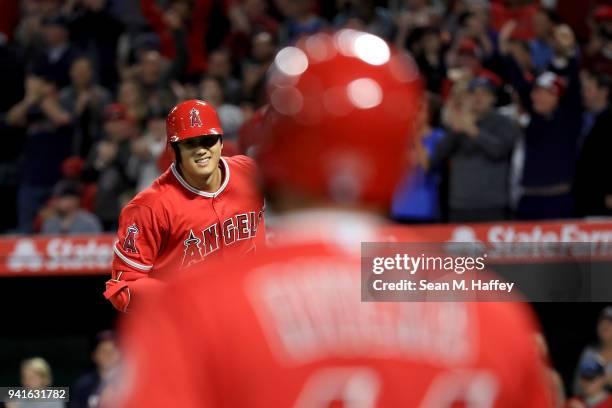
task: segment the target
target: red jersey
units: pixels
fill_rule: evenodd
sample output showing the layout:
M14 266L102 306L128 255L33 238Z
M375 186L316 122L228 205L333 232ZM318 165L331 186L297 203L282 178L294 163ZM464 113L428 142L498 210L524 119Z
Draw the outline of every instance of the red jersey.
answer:
M442 408L459 406L525 408L550 406L541 363L536 351L531 316L525 307L517 303L375 303L361 302L359 241L375 241L377 235L358 218L348 219L333 214L326 218L319 215L315 218L307 217L292 226L286 218L281 223L304 232L301 238L288 240L279 248L266 250L245 262L224 266L223 273L191 275L186 279L172 283L159 298L127 317L122 332L126 366L122 395L114 406L135 408L178 407L278 408L289 407L319 408L338 407L425 407ZM325 228L320 228L312 221L325 219Z
M218 191L211 193L197 190L186 182L173 164L148 188L139 193L121 212L119 223L118 238L114 246L113 277L104 295L123 311L140 286L151 286L151 280L142 281L142 277L165 281L169 276L179 274L185 270L213 258L233 259L251 253L264 244L263 199L255 182L256 170L254 162L246 156L221 157L220 164L223 168L223 181ZM120 291L127 286L122 301L116 301Z
M576 397L569 399L566 403L563 408L578 408L576 407L585 408L612 408L612 396L608 395L604 390L597 400L592 400L587 402L584 397Z

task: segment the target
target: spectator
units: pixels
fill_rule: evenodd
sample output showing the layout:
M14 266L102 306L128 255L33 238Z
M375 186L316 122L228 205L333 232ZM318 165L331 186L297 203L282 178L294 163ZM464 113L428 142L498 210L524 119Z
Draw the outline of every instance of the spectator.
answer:
M431 168L436 168L450 158L449 181L449 221L454 222L469 222L503 220L508 218L509 192L509 176L511 153L516 141L520 136L520 131L513 121L494 111L500 80L496 77L481 75L470 81L467 91L457 89L461 85L455 85L454 93L445 109L444 120L449 130L446 136L439 143L431 159Z
M25 79L25 94L22 100L16 104L7 112L6 119L7 123L12 126L25 128L26 138L23 155L24 166L18 194L18 231L24 233L33 232L33 222L39 210L49 198L54 184L61 178L61 162L70 155L72 147L72 129L70 125L71 119L61 108L58 102L57 91L55 85L38 77L30 76Z
M235 140L239 129L244 121L244 116L241 110L238 106L225 102L225 97L221 83L221 81L213 77L204 77L200 84L200 95L202 99L210 103L216 110L224 132L224 139Z
M110 12L107 0L84 0L79 3L79 7L74 13L70 26L71 37L75 47L88 56L99 76L99 81L102 86L108 89L114 90L118 81L118 77L116 60L117 56L117 45L124 28L122 23Z
M159 111L149 116L143 136L134 140L131 146L132 154L129 160L129 174L130 178L136 181L136 191L141 191L150 185L161 173L158 163L160 157L166 148L166 136L165 132L166 118L165 112Z
M24 1L21 8L22 15L21 20L15 31L14 37L17 45L20 50L25 61L31 62L39 49L43 47L43 36L42 32L44 20L57 15L60 13L60 1Z
M21 382L23 387L28 389L35 390L45 388L52 385L52 374L51 369L47 361L39 357L35 357L23 361L21 365ZM42 408L43 406L46 408L64 408L65 404L61 402L51 402L41 403L30 400L28 401L23 401L6 403L6 408Z
M584 67L592 69L612 77L612 5L603 5L595 9L591 36L584 50Z
M117 102L125 106L130 117L135 119L139 124L145 121L149 110L143 89L139 82L135 80L126 80L121 83L118 90Z
M131 149L131 140L137 137L138 131L135 121L128 115L126 107L120 104L110 104L105 111L104 138L93 146L89 156L86 161L83 172L84 182L97 182L97 191L95 201L95 213L101 221L105 231L114 231L117 227L117 222L121 207L121 202L128 196L132 196L134 184L128 173L128 167Z
M96 337L96 345L91 357L96 369L78 378L71 390L71 408L96 408L100 407L100 398L110 380L113 376L119 367L120 359L120 353L114 333L111 331L106 331L99 333Z
M141 9L143 14L153 29L158 35L161 41L161 52L164 57L173 60L184 52L177 48L176 36L178 31L185 31L186 37L186 46L189 50L186 70L188 74L195 75L203 73L207 65L207 51L204 39L208 29L207 20L213 6L214 2L210 0L195 0L191 3L187 0L171 0L167 9L164 10L157 6L155 0L140 0Z
M612 150L612 138L609 133L612 128L612 110L609 104L611 80L604 74L592 71L584 71L581 77L583 102L586 109L583 119L583 124L581 136L581 148L577 165L574 183L575 215L580 216L595 216L612 215L612 184L608 177L600 178L605 174L612 174L612 168L610 164L609 155Z
M443 82L447 75L446 68L446 64L444 58L444 52L440 30L434 27L427 27L420 30L419 35L414 48L416 60L420 70L426 81L427 90L438 94L441 92Z
M223 48L211 51L207 76L216 78L221 83L224 95L225 95L228 102L235 104L239 104L242 98L242 84L233 75L233 67L230 54L228 50Z
M59 92L59 102L66 114L70 116L74 124L74 137L72 147L74 154L84 157L86 156L93 142L101 139L101 129L103 121L103 108L111 102L111 96L110 92L96 83L94 70L91 61L87 58L81 57L74 60L70 70L71 84Z
M397 22L398 28L395 43L398 48L403 48L414 30L423 29L430 27L438 27L443 13L443 9L427 0L403 0L401 9L397 12Z
M166 109L174 104L176 98L169 83L174 79L173 67L177 62L171 63L164 59L159 52L151 50L143 52L136 68L136 78L144 92L144 100L147 102L149 109Z
M73 181L61 181L56 185L51 206L54 214L45 220L42 224L41 233L46 234L62 234L66 235L85 234L97 234L102 232L102 227L100 222L96 216L80 208L81 196L81 186Z
M267 32L261 32L253 37L251 47L251 58L246 61L242 64L243 88L244 100L254 103L256 108L265 104L265 91L264 86L265 76L270 64L273 61L276 50L276 45L273 36Z
M55 84L60 89L68 85L70 81L69 75L71 63L76 56L76 52L69 41L68 20L62 14L44 19L43 24L42 31L44 43L44 47L39 54L34 60L31 67L31 73Z
M541 8L533 17L533 24L535 37L529 43L533 64L536 70L541 72L547 69L550 64L554 54L553 48L555 28L560 22L559 18L554 11L546 8Z
M279 39L282 44L289 44L293 42L303 35L316 33L326 27L326 22L314 12L314 0L274 0L281 14L286 18L279 29Z
M452 45L447 54L447 64L452 67L466 65L459 59L463 56L471 54L478 58L480 64L485 65L493 57L495 49L494 44L494 34L489 31L487 16L485 13L474 11L466 11L460 15L459 20L460 27Z
M248 44L252 42L259 34L266 33L274 37L278 34L279 23L268 14L268 3L264 0L236 0L230 2L227 13L231 26L231 30L225 42L232 53L233 57L241 58L245 57L249 51Z
M580 380L580 367L586 364L590 361L600 361L604 368L605 374L605 379L604 383L610 392L612 389L612 306L606 306L601 313L597 325L597 329L598 343L586 347L581 354L578 365L579 369L576 374L576 378L574 382L574 394L582 396L584 392L583 385Z
M523 192L518 205L518 217L524 219L544 219L567 218L572 215L573 207L571 189L575 168L577 146L582 124L582 107L580 92L579 70L574 37L570 27L562 25L555 29L555 59L562 69L551 66L552 70L539 75L533 84L529 83L514 59L510 57L505 58L508 75L520 97L523 108L530 114L530 120L525 132L525 158L521 184ZM507 39L500 37L501 43ZM499 49L508 49L504 45Z
M581 390L580 395L569 400L566 406L568 408L612 408L612 396L606 389L606 376L604 366L599 358L588 358L581 361L578 368L579 383Z
M446 71L447 76L442 83L442 97L445 98L449 95L451 89L455 83L468 82L485 71L482 65L482 60L483 56L475 42L467 37L457 43L455 48L448 51L446 55L446 64L448 68Z
M413 168L409 171L410 176L404 178L394 196L392 204L391 215L394 220L409 223L417 223L436 222L440 220L439 191L441 175L438 169L428 169L427 158L433 155L440 141L444 136L444 130L433 126L433 121L439 108L439 102L430 94L421 109L420 116L417 121L419 129L416 133L414 151L416 156L412 158Z

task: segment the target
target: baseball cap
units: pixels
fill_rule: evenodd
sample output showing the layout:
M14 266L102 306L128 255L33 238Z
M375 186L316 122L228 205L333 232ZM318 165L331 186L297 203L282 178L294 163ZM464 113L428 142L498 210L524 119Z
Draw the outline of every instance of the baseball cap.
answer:
M581 378L589 379L593 379L604 375L605 371L604 365L602 363L596 356L589 356L580 363L578 371Z
M81 187L79 183L74 181L68 180L62 180L55 185L54 190L54 197L60 197L73 196L80 197L81 193Z
M496 93L502 84L501 78L495 74L489 71L484 71L470 81L468 88L470 92L475 90L477 88L485 88L492 92L492 93Z
M118 103L114 103L107 106L104 110L104 117L105 121L125 120L129 120L131 119L127 110L127 108L124 104Z
M565 91L566 83L564 79L555 73L550 71L546 71L537 77L535 82L535 86L554 92L557 96L562 96Z

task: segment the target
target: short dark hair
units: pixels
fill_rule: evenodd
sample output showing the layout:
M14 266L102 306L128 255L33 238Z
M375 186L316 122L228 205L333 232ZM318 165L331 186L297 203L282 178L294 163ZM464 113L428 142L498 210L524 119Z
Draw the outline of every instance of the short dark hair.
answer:
M177 142L171 143L171 145L175 155L175 162L177 165L181 163L181 160L180 149Z

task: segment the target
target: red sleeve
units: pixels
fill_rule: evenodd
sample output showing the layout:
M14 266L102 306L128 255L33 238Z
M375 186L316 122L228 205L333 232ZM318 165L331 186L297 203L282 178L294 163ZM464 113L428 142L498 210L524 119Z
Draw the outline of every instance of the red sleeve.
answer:
M163 19L163 11L156 5L155 0L140 0L141 12L156 33L160 37L161 49L161 53L168 58L174 58L176 51L174 41L170 32Z
M554 408L554 392L549 369L537 347L536 338L539 328L535 316L528 305L521 303L506 303L506 312L499 313L496 317L498 326L502 321L505 328L502 333L514 333L514 339L505 340L512 345L505 350L508 363L512 365L512 383L507 385L512 389L511 395L513 400L503 407L517 406L528 408ZM502 346L496 351L504 353Z
M131 304L135 295L152 291L161 285L159 281L149 278L149 272L153 269L164 235L164 228L160 219L148 206L130 204L123 209L120 218L117 239L114 245L114 256L112 266L112 277L107 283L104 295L119 311L127 311L127 306Z
M125 316L121 332L122 349L124 353L124 369L119 400L112 404L112 408L164 408L171 407L192 408L215 407L221 406L215 395L215 389L209 364L203 356L208 348L205 344L209 336L203 336L202 330L205 323L198 314L198 325L193 324L193 309L182 306L182 298L165 291L153 302L148 302L136 313Z
M192 14L188 37L189 61L187 69L189 73L201 73L207 69L207 55L206 44L204 40L208 27L207 22L214 3L212 0L196 0Z

